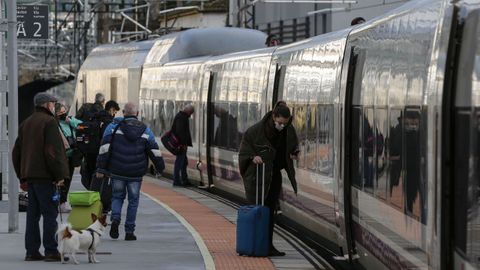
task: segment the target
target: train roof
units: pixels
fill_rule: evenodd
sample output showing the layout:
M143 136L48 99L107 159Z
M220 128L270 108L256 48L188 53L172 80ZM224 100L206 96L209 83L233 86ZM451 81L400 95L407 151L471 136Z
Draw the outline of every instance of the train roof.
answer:
M145 65L162 65L174 61L182 59L193 58L203 56L214 56L226 54L234 52L252 50L266 47L265 42L267 35L262 32L257 30L225 27L215 28L192 29L163 37L157 40L146 59Z
M304 50L310 48L340 40L346 40L352 28L348 28L346 29L337 31L324 34L307 39L297 42L279 47L275 50L274 55L277 56L285 54L289 54L294 52Z
M442 4L442 0L419 0L417 1L410 1L386 13L387 14L380 15L366 22L353 27L350 35L354 36L370 29L374 28L391 20L396 17L399 17L404 15L415 11L422 7L428 6L432 8L436 8L435 4ZM409 24L404 27L410 27L412 33L421 33L423 18L417 17L419 18L408 18L408 20L416 22L416 25ZM391 29L385 29L386 33ZM396 35L393 31L391 35Z
M265 48L248 51L239 52L222 55L213 57L212 56L208 62L208 65L213 65L240 60L242 59L246 59L258 57L271 56L273 53L277 48L275 47L268 47L270 48Z
M156 41L152 40L146 40L148 41L133 42L117 44L108 44L99 46L93 49L92 51L85 60L81 68L90 70L107 69L130 68L140 68L143 64L150 50Z

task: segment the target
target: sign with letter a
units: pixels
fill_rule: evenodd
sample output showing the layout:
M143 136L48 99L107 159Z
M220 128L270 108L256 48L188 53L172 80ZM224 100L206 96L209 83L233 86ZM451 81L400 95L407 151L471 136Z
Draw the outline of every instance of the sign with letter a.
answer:
M22 39L48 39L49 30L48 19L48 5L17 5L17 38Z

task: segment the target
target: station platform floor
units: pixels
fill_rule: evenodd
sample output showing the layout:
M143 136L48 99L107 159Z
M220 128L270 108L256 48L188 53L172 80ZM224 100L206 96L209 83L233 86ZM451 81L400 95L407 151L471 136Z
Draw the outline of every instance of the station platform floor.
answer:
M25 213L19 213L19 233L6 233L8 226L8 213L0 206L0 265L0 269L16 270L21 269L49 270L54 269L89 269L115 270L130 269L168 269L217 270L230 269L234 270L303 269L334 269L324 260L314 258L305 251L305 245L297 244L285 237L286 232L275 231L274 244L278 249L287 253L286 257L257 258L238 256L235 251L236 209L193 188L173 188L170 181L163 178L159 179L146 176L142 184L142 193L138 210L136 231L137 241L124 241L123 214L119 240L114 240L109 237L109 226L97 250L97 258L102 262L89 265L86 254L77 254L80 265L41 262L25 262L24 236L25 230ZM75 175L71 190L83 190L78 175ZM66 221L68 214L63 214L62 219ZM126 201L122 210L126 211ZM43 253L43 247L39 250Z

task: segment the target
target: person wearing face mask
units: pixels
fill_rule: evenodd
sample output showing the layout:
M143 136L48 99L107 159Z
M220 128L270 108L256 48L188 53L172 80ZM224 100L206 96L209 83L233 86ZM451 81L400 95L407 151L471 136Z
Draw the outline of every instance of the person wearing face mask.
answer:
M270 245L269 256L283 256L286 254L277 250L273 245L274 212L276 210L282 186L282 176L281 171L285 170L296 195L297 192L297 186L293 161L298 156L298 139L294 128L291 124L292 118L290 111L285 102L276 104L273 111L267 113L262 120L251 127L245 132L240 146L239 155L239 167L244 183L247 198L250 203L255 204L256 200L256 175L257 165L261 171L262 165L261 164L265 163L265 205L270 209L270 216L269 237ZM258 174L262 176L262 171Z
M69 190L75 167L79 166L82 158L81 154L75 146L76 140L75 134L75 130L82 121L75 118L67 116L67 110L66 106L58 102L55 106L55 114L57 119L59 123L60 128L69 145L69 147L66 151L69 167L69 174L70 178L66 179L64 186L61 188L60 197L60 211L64 213L71 211L71 207L67 201L67 197Z
M58 245L55 239L55 233L58 226L56 221L58 213L56 201L54 195L58 186L63 186L64 180L69 178L68 162L64 145L55 115L55 104L58 100L49 93L37 93L34 98L35 112L21 123L12 153L12 161L16 174L22 185L22 189L28 188L28 203L26 219L25 244L26 253L25 261L60 261L60 255L57 249ZM39 223L41 216L43 220L43 237L41 237ZM45 254L41 254L39 250L43 242Z

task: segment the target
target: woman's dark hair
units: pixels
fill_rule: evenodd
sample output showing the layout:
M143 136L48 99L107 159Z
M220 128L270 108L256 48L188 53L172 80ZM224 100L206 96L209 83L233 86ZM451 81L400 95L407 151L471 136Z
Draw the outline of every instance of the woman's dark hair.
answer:
M274 109L279 106L287 106L287 103L285 101L281 100L280 100L276 102L274 106Z
M277 104L273 111L273 115L276 117L290 118L291 117L291 113L289 108L287 106L279 104Z
M117 111L121 110L120 109L119 104L116 102L112 100L108 101L105 105L105 110L107 111L111 109L112 108L113 108Z
M55 106L55 112L57 115L60 111L62 107L66 107L64 108L67 109L66 106L60 103L56 103Z

